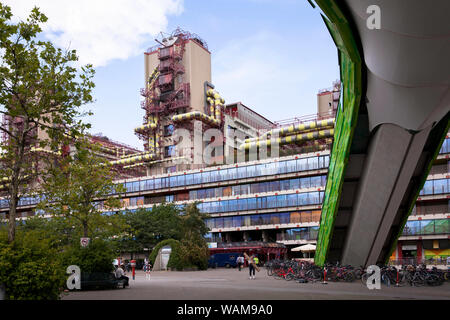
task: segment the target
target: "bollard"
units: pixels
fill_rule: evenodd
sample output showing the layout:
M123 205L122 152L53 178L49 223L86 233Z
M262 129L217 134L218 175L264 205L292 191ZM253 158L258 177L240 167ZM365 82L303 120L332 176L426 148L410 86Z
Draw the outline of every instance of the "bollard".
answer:
M326 275L327 271L325 267L324 268L324 276L322 284L328 284L326 281Z
M399 284L399 273L398 269L396 269L397 271L396 286L397 287L401 286Z
M135 270L136 262L135 260L131 260L132 272L132 277L134 281L135 279Z

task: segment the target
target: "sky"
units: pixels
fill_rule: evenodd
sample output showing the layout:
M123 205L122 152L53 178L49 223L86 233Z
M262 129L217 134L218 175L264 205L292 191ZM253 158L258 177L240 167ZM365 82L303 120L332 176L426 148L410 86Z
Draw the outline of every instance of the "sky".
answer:
M143 150L142 143L134 133L134 128L142 124L144 113L140 106L141 97L139 91L144 85L144 51L157 43L153 41L160 31L171 32L177 27L197 34L208 43L212 64L212 83L227 103L239 101L272 121L287 119L317 113L317 90L332 87L332 82L339 78L337 50L317 8L313 9L307 0L96 0L0 0L10 6L14 15L19 19L25 20L32 7L37 6L49 19L43 29L43 37L50 40L58 47L77 50L80 65L91 63L96 69L94 96L95 102L87 106L95 114L84 120L92 124L91 133L101 133L112 139Z

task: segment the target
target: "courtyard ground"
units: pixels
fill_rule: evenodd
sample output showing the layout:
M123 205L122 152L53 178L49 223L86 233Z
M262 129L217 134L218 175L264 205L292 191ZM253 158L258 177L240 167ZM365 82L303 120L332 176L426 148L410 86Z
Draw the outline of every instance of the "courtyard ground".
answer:
M450 282L437 287L412 287L408 286L400 287L390 287L382 286L380 290L370 290L359 281L351 283L309 283L301 284L294 281L277 280L267 275L263 267L254 280L249 280L248 275L248 268L243 270L218 268L201 271L172 272L166 271L152 272L150 281L146 279L143 271L137 271L135 280L130 279L130 286L125 289L81 291L64 293L61 300L211 300L275 300L326 299L338 300L359 299L369 300L376 299L417 299L438 300L443 299L450 300Z

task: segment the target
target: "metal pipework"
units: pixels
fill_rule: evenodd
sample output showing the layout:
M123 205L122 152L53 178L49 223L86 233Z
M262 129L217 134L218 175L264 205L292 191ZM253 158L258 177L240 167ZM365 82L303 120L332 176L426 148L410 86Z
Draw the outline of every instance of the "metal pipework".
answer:
M200 121L209 123L217 126L220 125L220 121L217 120L212 117L205 114L199 111L193 111L195 112L184 113L186 114L174 115L171 120L175 122L187 120L191 120L195 119Z
M157 128L157 124L155 123L148 123L134 129L135 132L138 133L142 133L151 130L153 130Z
M112 161L108 162L112 165L133 164L139 161L143 161L152 160L155 158L155 154L153 153L145 153L140 155L129 157L122 159Z
M180 157L176 157L168 159L156 160L154 161L137 163L132 165L123 166L123 169L130 169L136 167L147 165L151 165L152 164L164 162L177 160L182 159L186 159L186 157L182 156Z
M138 127L137 127L133 130L137 133L142 133L147 131L156 129L158 124L157 118L155 116L151 115L150 115L147 120L147 123Z
M244 142L247 143L257 141L262 141L266 140L266 136L270 134L271 136L274 135L283 136L289 134L301 132L306 131L310 131L318 129L322 129L332 127L334 127L335 121L334 117L329 119L312 121L310 122L278 128L279 129L274 129L264 133L261 137L245 139Z
M32 147L30 151L33 152L42 152L55 155L59 155L58 156L62 154L60 151L55 152L55 151L48 150L43 148L38 148Z
M280 145L289 144L299 142L312 140L325 138L329 137L333 137L334 133L334 129L330 129L328 130L324 130L305 133L301 134L291 135L285 137L274 139L268 139L260 141L256 141L244 143L239 146L239 149L242 150L242 149L249 150L250 148L263 146L265 145L269 146L273 143L277 143Z

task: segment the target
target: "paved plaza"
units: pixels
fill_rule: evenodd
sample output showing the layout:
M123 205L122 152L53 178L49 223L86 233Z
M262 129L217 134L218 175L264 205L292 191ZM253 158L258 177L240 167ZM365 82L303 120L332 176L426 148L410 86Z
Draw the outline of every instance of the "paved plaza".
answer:
M240 272L236 269L224 269L220 268L202 271L170 272L166 271L152 272L150 281L146 279L143 271L138 271L134 280L130 279L130 286L125 289L83 291L64 293L62 299L67 300L197 300L282 300L319 299L365 299L423 299L432 300L443 299L450 300L450 283L445 283L441 286L435 287L412 287L408 286L400 287L388 287L382 286L380 290L369 290L359 280L352 283L309 283L301 284L294 281L277 280L267 275L263 267L254 280L249 280L248 275L248 269L244 269Z

